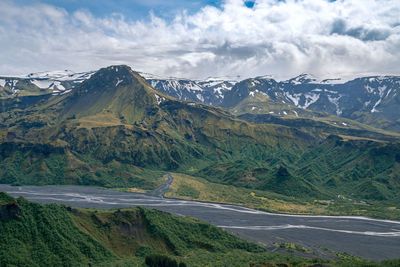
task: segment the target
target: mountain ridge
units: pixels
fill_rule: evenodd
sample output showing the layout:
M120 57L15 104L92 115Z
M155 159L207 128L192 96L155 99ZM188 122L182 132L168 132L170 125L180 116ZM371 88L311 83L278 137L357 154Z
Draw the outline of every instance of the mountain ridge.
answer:
M338 78L318 78L308 74L303 74L285 81L279 81L268 76L251 78L240 81L217 78L202 80L195 80L175 78L164 78L152 75L146 73L145 77L152 87L165 94L182 100L191 101L230 108L234 115L239 115L245 113L265 114L267 113L279 116L296 115L314 116L314 112L320 112L358 121L375 127L391 131L400 131L400 118L397 111L400 107L399 95L400 77L392 75L368 76L363 77L351 76L344 79ZM8 78L0 77L0 98L6 98L20 96L39 96L45 94L62 95L71 91L95 72L91 72L74 74L70 72L62 73L50 72L42 74L32 74L24 78ZM258 100L258 105L247 105L246 111L235 111L235 106L240 104L254 94L264 94L265 101ZM246 101L251 102L251 98Z
M400 139L397 135L356 125L338 125L328 121L304 120L279 120L275 118L238 118L223 108L197 103L179 100L155 90L144 78L126 66L111 66L99 70L69 93L61 95L46 94L25 105L20 103L34 96L15 97L3 101L3 111L0 115L1 140L0 149L0 182L15 184L68 184L97 185L107 187L129 187L152 188L158 179L145 178L154 174L159 177L160 173L173 170L205 178L212 182L269 191L289 196L305 198L328 199L340 192L348 194L348 187L354 188L357 197L390 202L397 201L397 193L400 188L398 181L398 144ZM244 92L254 92L260 84L254 83L255 88L239 87ZM251 84L251 80L243 84Z

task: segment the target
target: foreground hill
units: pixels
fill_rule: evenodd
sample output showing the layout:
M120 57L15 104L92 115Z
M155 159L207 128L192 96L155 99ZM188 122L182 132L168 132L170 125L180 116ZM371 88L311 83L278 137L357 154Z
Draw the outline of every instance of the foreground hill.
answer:
M145 257L154 254L170 255L171 259L176 258L179 262L183 261L190 262L190 266L199 266L203 264L209 264L223 255L230 255L232 259L224 259L219 265L229 264L234 258L243 264L255 263L268 259L279 258L278 255L266 255L263 248L240 239L216 227L188 218L179 218L166 213L139 208L111 211L94 211L73 209L53 204L49 205L43 205L31 202L21 198L15 200L4 193L0 193L0 224L1 228L0 237L0 261L2 266L143 266Z
M322 266L365 266L395 266L399 262L394 260L377 263L346 255L338 254L334 261L316 259L309 250L307 259L294 255L304 253L304 248L286 243L280 244L276 249L285 254L272 253L255 244L247 242L223 230L209 224L186 217L177 217L164 212L139 208L135 208L119 210L94 210L76 209L54 204L46 205L30 202L22 198L15 199L4 193L0 192L0 261L2 266L179 266L207 266ZM169 265L151 264L159 262L169 263Z
M306 199L331 199L340 194L363 200L386 201L389 206L400 202L399 195L400 186L399 179L400 158L399 136L360 125L346 127L325 121L319 122L312 120L278 120L262 117L235 117L224 109L197 103L181 101L157 91L147 83L145 79L126 66L112 66L97 71L69 92L55 95L51 93L37 96L22 96L2 99L0 118L1 133L0 138L0 182L14 184L77 184L113 187L132 187L144 189L154 188L161 181L156 179L165 171L173 170L205 178L212 182L265 191Z

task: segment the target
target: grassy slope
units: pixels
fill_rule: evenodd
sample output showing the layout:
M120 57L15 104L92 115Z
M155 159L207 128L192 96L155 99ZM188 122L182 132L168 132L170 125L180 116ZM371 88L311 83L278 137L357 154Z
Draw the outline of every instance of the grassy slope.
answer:
M308 121L309 126L301 128L290 122L288 126L282 123L256 124L235 118L222 109L199 104L189 105L158 93L139 76L126 67L110 67L101 70L79 86L71 95L41 99L35 105L22 108L13 106L6 112L1 113L3 128L0 132L0 182L16 184L66 184L93 185L117 188L138 188L142 190L150 190L160 184L162 175L167 171L173 170L205 178L212 182L237 187L238 191L246 189L297 197L299 202L317 199L330 200L338 194L351 198L383 201L393 207L400 203L398 194L400 190L399 175L400 161L399 146L387 141L388 135L381 132L377 133L370 129L371 136L360 138L354 128L345 130L325 122ZM165 98L159 103L155 94ZM342 139L329 134L343 134Z
M79 230L66 211L65 208L57 205L44 205L28 202L23 199L18 199L1 206L0 256L0 261L3 266L86 266L90 263L95 264L111 260L115 257L113 253L94 239ZM9 198L0 192L2 199Z
M282 255L275 253L265 253L264 249L254 244L249 243L218 228L191 218L182 218L158 211L139 208L105 211L73 209L58 205L43 205L26 201L22 198L15 200L4 193L0 193L0 241L0 261L2 266L144 266L144 256L155 253L163 254L192 266L247 266L251 263L260 263L264 262L277 263L287 262L297 266L306 266L312 263L328 263L333 266L340 263L349 263L354 262L355 258L342 260L337 263L315 259L311 260L302 258L292 255ZM365 263L370 262L358 259L356 260Z
M79 209L73 209L54 204L45 205L29 202L21 198L16 200L4 193L0 193L0 258L1 266L144 266L144 258L148 255L156 253L163 254L180 262L184 262L189 266L249 266L249 264L267 263L273 266L284 263L290 266L309 266L316 263L323 263L329 266L373 266L395 266L399 261L389 261L381 263L376 263L345 255L338 254L338 261L334 262L316 259L306 259L291 254L302 249L291 244L279 244L282 251L287 250L286 255L274 253L266 253L264 249L254 244L249 243L218 228L188 217L182 218L158 211L139 208L106 211Z
M354 199L348 199L342 196L330 200L312 199L304 199L277 194L273 192L243 188L215 183L210 182L206 179L179 173L172 173L173 179L170 189L165 195L171 197L195 200L241 205L263 210L270 212L282 213L299 214L350 215L357 215L400 220L400 210L395 207L390 203L382 203L379 201L368 201L365 205Z

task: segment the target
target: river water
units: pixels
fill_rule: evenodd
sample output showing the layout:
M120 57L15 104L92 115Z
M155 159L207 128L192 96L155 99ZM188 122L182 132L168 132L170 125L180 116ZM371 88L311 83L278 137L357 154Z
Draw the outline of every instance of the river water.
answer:
M0 190L6 192L15 197L22 196L32 201L43 203L57 203L75 207L103 209L123 208L139 206L161 210L180 216L191 216L224 228L250 241L267 244L287 242L295 243L311 249L327 248L334 251L345 252L368 259L377 260L400 258L400 221L381 220L363 217L343 216L316 216L275 214L232 205L210 203L163 198L144 194L105 190L91 187L71 186L20 186L0 185Z

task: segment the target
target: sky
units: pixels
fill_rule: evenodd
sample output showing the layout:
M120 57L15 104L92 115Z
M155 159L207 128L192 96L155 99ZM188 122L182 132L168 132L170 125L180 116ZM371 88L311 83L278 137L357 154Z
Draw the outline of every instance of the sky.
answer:
M400 0L258 0L254 1L236 0L142 0L0 0L0 75L21 75L34 72L69 69L76 72L94 70L110 65L127 64L135 70L160 75L196 79L211 77L239 76L243 78L268 75L281 79L293 77L303 73L308 73L323 77L332 77L351 74L400 74Z

